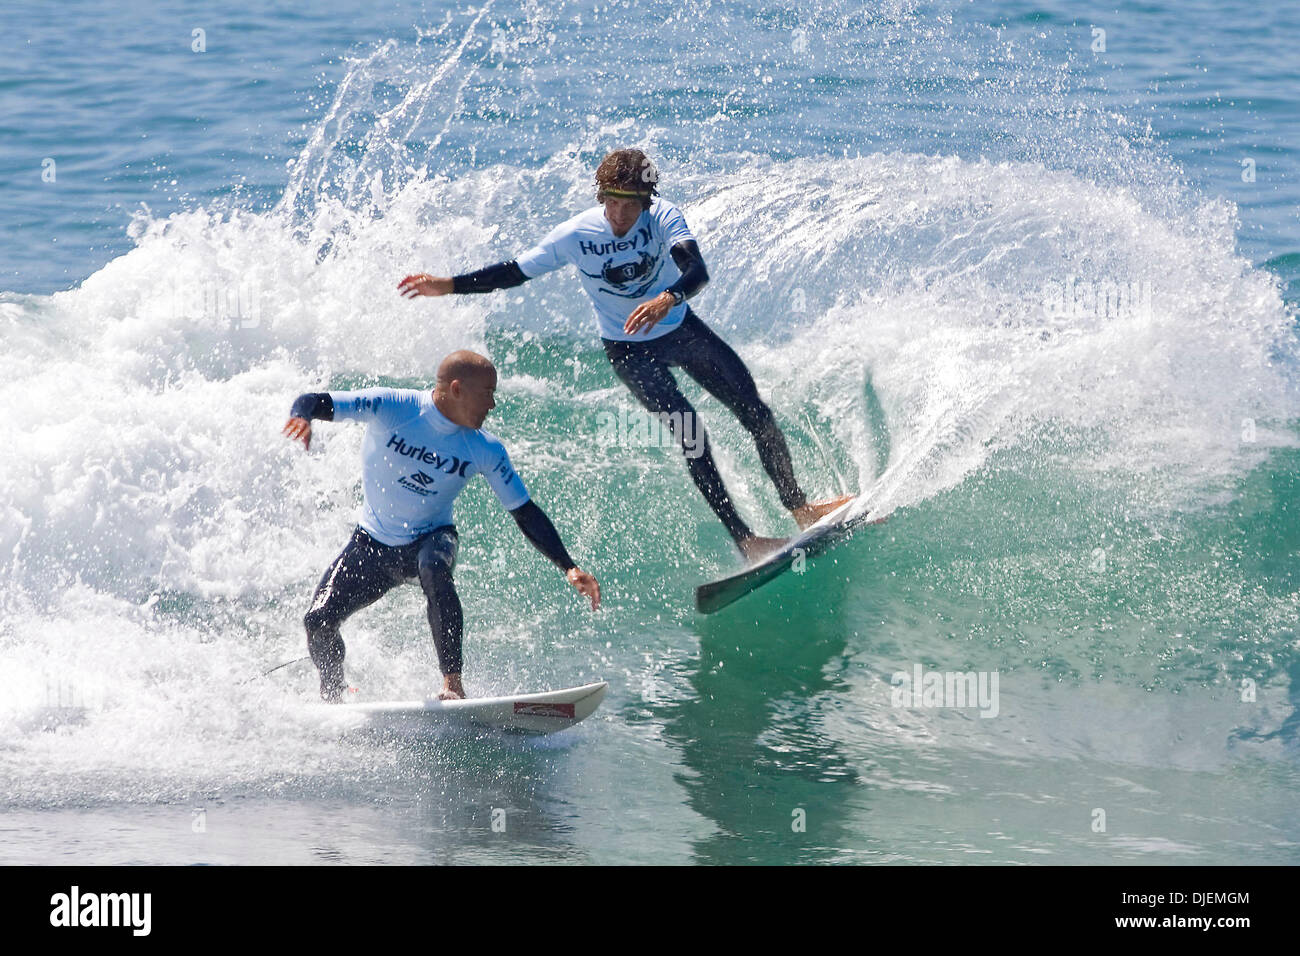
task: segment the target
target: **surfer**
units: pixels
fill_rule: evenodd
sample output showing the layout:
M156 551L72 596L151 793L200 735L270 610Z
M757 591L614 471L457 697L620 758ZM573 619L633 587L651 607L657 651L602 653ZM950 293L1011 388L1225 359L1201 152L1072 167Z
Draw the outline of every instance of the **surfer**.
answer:
M453 277L437 277L422 273L404 277L397 288L406 298L485 292L512 287L570 263L578 267L583 287L592 300L604 348L616 374L648 411L668 423L681 447L692 479L746 558L754 559L785 544L785 539L757 537L737 513L714 462L706 436L670 370L679 367L730 409L754 438L762 464L800 528L806 528L854 496L809 502L796 480L786 440L768 406L762 401L750 373L736 352L702 322L685 302L702 289L709 278L698 245L677 206L657 196L658 172L640 149L621 149L608 153L595 172L598 205L564 222L519 258Z
M481 473L528 540L563 571L570 584L599 608L599 582L573 562L550 519L530 497L499 439L480 428L494 404L497 372L488 358L470 351L456 351L441 362L432 394L412 389L381 388L302 394L294 403L282 434L309 449L313 420L358 421L368 424L363 446L363 500L358 525L347 545L324 573L305 619L309 652L320 673L321 697L339 703L347 689L343 669L345 650L339 627L348 616L371 604L395 586L417 578L427 599L427 615L443 676L440 699L464 698L462 679L462 608L451 577L459 544L452 513L454 499L470 478Z

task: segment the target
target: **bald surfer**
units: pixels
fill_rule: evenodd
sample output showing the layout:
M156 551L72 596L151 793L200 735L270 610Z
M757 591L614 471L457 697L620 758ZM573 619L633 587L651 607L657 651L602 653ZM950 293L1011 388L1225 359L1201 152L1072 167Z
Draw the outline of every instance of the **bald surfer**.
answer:
M347 690L343 668L345 646L339 631L342 621L398 585L417 578L426 598L428 619L443 676L440 700L464 698L462 678L462 608L452 580L459 539L453 520L453 501L471 477L482 474L531 544L561 569L570 584L599 608L599 583L571 559L550 519L531 499L500 440L481 428L494 403L497 371L486 357L470 351L456 351L441 361L432 393L411 389L375 388L302 394L294 403L282 434L310 449L313 420L365 422L368 426L363 445L363 500L358 525L347 545L324 573L305 619L309 652L320 673L321 698L339 703Z
M512 287L566 265L575 265L595 308L602 343L615 372L641 404L673 430L693 480L744 556L752 560L779 548L787 539L757 537L737 513L715 464L707 439L691 405L680 391L671 369L678 366L733 412L754 439L765 470L800 528L805 528L851 499L852 495L810 503L795 478L787 443L772 413L760 397L751 374L736 353L700 320L685 302L701 290L709 278L698 245L678 207L657 196L658 172L641 150L623 149L608 153L595 172L597 205L561 224L519 258L451 278L420 273L404 277L397 288L405 297L479 293Z

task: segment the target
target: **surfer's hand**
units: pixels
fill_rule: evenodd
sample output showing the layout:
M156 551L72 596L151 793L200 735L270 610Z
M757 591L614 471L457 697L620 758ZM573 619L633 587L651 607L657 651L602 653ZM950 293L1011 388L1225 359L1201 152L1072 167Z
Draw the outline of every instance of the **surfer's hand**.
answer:
M591 601L593 611L598 609L600 601L600 589L597 580L590 574L576 567L571 569L566 573L566 577L570 584L581 593L587 596Z
M453 293L453 280L449 277L436 277L421 273L406 276L399 282L398 290L405 298L414 298L420 296L439 296Z
M629 316L625 323L624 332L629 335L644 331L648 331L671 311L674 303L674 298L670 293L664 292L655 298L638 306Z
M284 427L281 434L293 441L301 440L305 449L309 450L311 435L311 425L308 420L300 418L290 418Z

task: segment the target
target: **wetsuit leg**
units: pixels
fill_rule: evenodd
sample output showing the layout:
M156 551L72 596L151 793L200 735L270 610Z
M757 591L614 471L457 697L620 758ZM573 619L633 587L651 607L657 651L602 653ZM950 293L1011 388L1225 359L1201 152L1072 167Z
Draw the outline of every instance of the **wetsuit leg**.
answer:
M462 668L463 611L451 577L458 546L458 535L454 528L448 527L434 530L421 544L417 556L417 574L427 601L427 616L438 656L441 671L445 674L461 674Z
M304 619L309 652L321 675L321 696L332 703L341 700L346 688L343 671L345 648L340 632L340 624L356 611L372 604L402 580L400 563L401 549L388 547L373 540L364 530L357 528L348 544L324 574L316 590L311 608Z
M673 360L707 391L730 409L754 439L764 468L776 487L783 506L790 511L806 504L806 498L795 477L787 442L768 405L762 401L750 372L733 349L711 330L693 312L689 312L675 336L683 336L674 346Z
M602 340L615 372L642 405L651 413L666 414L675 436L680 443L691 477L714 512L737 542L752 536L752 532L737 513L715 464L706 434L693 408L681 392L668 366L655 355L657 340L641 343ZM693 448L687 448L686 429L678 425L691 420L697 445Z

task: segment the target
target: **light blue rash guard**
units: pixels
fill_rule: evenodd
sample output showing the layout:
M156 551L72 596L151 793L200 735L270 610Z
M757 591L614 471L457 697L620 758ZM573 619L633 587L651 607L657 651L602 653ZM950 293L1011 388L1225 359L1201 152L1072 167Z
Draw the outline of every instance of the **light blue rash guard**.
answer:
M677 206L657 196L623 237L615 237L601 205L578 214L555 228L538 244L516 259L518 267L529 280L570 263L578 267L583 287L593 301L601 338L617 341L646 341L666 335L679 327L687 312L686 302L674 306L665 317L649 331L629 336L622 331L628 316L636 306L661 294L682 275L669 250L677 243L695 239Z
M348 420L369 423L363 442L363 501L357 523L381 544L395 546L410 543L438 527L453 524L453 501L471 477L482 473L506 510L513 511L529 501L529 494L513 468L503 443L493 434L454 424L437 409L429 392L410 389L373 388L354 391L329 392L336 422Z

